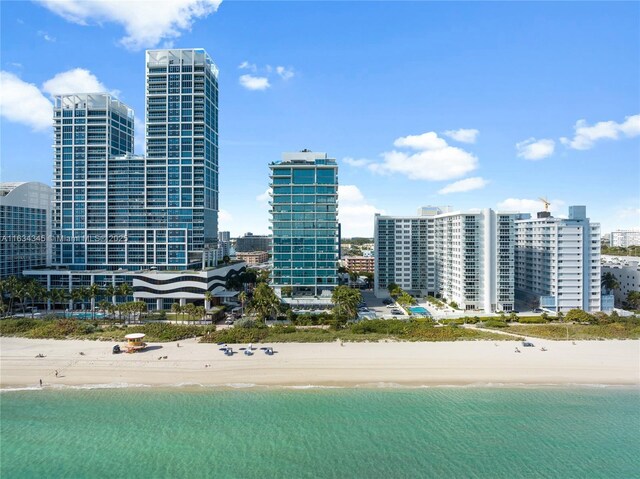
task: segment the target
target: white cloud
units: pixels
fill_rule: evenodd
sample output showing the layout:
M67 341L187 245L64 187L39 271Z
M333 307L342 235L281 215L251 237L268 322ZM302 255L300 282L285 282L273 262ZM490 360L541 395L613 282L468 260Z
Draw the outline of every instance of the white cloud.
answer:
M411 135L399 138L394 141L394 146L399 147L406 147L417 150L437 150L446 148L447 144L445 140L438 137L437 133L433 132L428 132L420 135Z
M371 160L365 159L356 159L348 157L345 157L342 161L347 164L351 166L357 167L361 167L366 166L372 163Z
M257 66L254 64L247 62L249 61L244 61L237 67L240 69L246 69L256 73L257 70Z
M267 77L258 77L247 74L244 75L240 76L239 81L241 85L245 88L249 90L265 90L271 86Z
M592 148L597 141L604 139L617 140L622 136L631 137L640 135L640 114L625 117L625 121L620 123L613 121L605 121L599 122L590 127L584 119L577 121L574 127L575 133L574 137L571 139L563 137L561 141L564 145L577 150L586 150Z
M352 237L356 236L369 237L373 236L374 215L377 213L384 214L384 211L378 209L367 201L364 196L357 186L353 185L340 185L338 188L338 194L339 210L338 217L341 224L343 237Z
M76 68L71 70L57 74L52 78L43 83L42 90L52 96L71 93L95 93L108 92L116 96L120 93L116 90L110 92L107 87L98 80L97 77L88 70L80 68Z
M277 66L276 69L277 74L284 80L288 80L294 76L294 72L292 68L288 68L288 69L282 66Z
M470 191L480 189L485 187L488 183L488 181L480 177L472 177L457 181L446 186L438 191L439 194L446 194L453 193Z
M264 192L257 196L256 197L257 202L266 203L270 200L272 191L271 188L267 188Z
M523 213L530 213L534 216L537 212L544 211L544 203L539 199L527 199L509 198L497 204L498 211L511 211ZM556 199L551 199L549 210L553 213L564 212L566 203L564 201Z
M206 17L217 10L222 0L177 0L135 1L123 2L119 0L38 0L41 5L70 22L82 25L99 24L110 22L119 24L126 30L126 36L121 39L120 43L127 48L133 50L155 47L163 41L178 38L185 31L189 31L196 20Z
M10 121L23 124L28 126L35 130L48 130L52 128L52 111L53 105L41 92L36 85L24 81L12 73L4 71L0 71L0 115Z
M55 42L56 40L56 38L50 35L45 31L39 31L36 33L47 41L50 42Z
M77 93L87 93L108 92L116 96L120 93L116 90L109 92L107 87L98 80L96 76L86 69L78 68L57 74L52 78L44 82L40 90L36 85L24 81L12 73L4 71L0 72L0 114L8 120L29 126L36 130L47 130L52 128L53 103L42 93L46 93L52 97L58 94ZM137 130L144 132L144 128Z
M434 132L429 132L418 135L413 135L397 138L393 145L399 148L404 147L418 151L410 153L396 150L382 153L383 162L375 162L368 160L358 160L346 157L343 162L356 167L365 167L376 174L384 174L399 173L416 180L440 181L458 178L467 174L478 167L478 160L476 156L460 148L451 146Z
M548 139L542 139L538 140L532 137L516 144L517 156L529 160L539 160L550 156L554 153L555 145L554 140Z
M456 130L448 130L443 133L444 135L449 137L456 141L466 143L475 143L478 135L479 135L479 130L475 129L460 129Z

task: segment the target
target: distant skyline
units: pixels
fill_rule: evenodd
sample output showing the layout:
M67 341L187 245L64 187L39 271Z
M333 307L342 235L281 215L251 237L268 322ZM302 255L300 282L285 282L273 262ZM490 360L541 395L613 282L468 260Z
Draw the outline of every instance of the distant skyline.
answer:
M553 214L565 216L569 205L584 204L592 221L601 223L603 232L640 227L640 2L523 2L501 3L461 2L218 2L199 0L118 4L107 0L69 1L1 2L0 181L37 181L52 184L52 96L59 93L109 91L134 109L136 114L136 152L144 153L144 49L205 47L220 70L220 229L238 236L248 232L268 234L268 162L279 160L282 152L309 148L339 160L340 216L344 236L373 236L373 214L414 215L421 205L450 205L455 209L489 208L526 212L544 209L540 197L549 198Z

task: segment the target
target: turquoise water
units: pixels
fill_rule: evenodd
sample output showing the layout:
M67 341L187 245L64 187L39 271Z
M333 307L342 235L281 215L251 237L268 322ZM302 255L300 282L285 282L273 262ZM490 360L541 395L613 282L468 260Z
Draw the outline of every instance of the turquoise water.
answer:
M105 314L96 312L94 315L90 312L80 312L70 313L68 312L64 314L66 318L72 317L78 319L92 319L95 315L95 318L101 318L105 317Z
M413 313L427 315L429 315L429 313L427 309L423 307L410 307L409 310Z
M323 478L623 478L640 477L640 403L639 390L594 388L567 389L539 388L314 389L310 390L272 389L138 389L35 391L7 392L0 394L0 476L4 478L87 478L108 477Z

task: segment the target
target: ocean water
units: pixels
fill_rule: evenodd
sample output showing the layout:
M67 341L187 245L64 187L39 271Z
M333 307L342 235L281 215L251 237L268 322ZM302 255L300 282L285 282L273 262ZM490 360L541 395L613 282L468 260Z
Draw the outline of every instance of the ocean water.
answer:
M18 391L0 393L0 476L4 478L96 478L100 477L203 478L634 478L640 477L640 391L636 389L602 388L500 388L262 389L176 388L165 389L139 388L115 389Z

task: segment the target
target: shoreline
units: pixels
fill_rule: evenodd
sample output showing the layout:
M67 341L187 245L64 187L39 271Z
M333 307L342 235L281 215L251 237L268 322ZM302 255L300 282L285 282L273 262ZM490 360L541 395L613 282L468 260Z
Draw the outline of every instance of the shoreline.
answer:
M0 391L22 390L107 389L144 387L159 388L238 389L318 389L343 388L376 389L470 387L482 388L539 387L640 387L640 340L580 341L572 342L534 339L535 347L527 348L517 341L397 342L362 343L274 343L275 356L267 356L259 349L263 344L255 344L254 356L246 356L238 349L247 345L231 345L238 354L227 358L215 344L198 343L194 340L149 344L149 349L141 353L112 355L113 342L74 340L44 340L2 337L0 341ZM36 354L44 354L45 358L36 358Z

